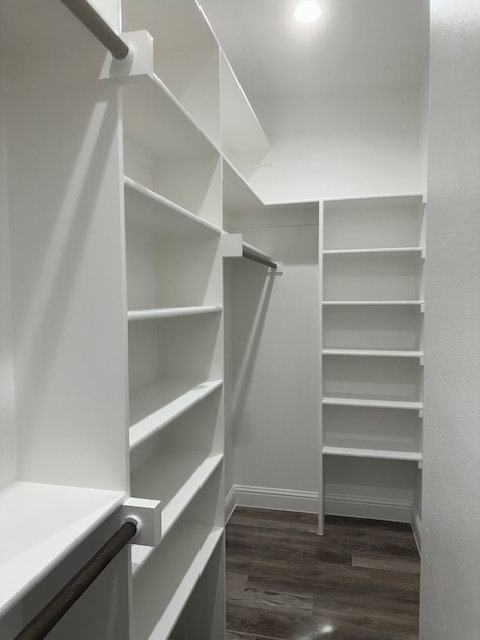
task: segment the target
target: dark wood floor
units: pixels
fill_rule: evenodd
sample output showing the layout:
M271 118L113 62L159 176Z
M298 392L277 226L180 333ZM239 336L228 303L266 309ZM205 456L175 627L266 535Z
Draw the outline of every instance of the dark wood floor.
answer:
M232 640L412 640L418 639L419 559L411 529L408 525L328 516L324 537L317 536L316 515L237 508L227 527L227 639Z

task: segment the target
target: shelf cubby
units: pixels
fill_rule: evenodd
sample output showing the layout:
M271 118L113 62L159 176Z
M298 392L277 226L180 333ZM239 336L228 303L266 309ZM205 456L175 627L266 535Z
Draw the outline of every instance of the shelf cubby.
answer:
M369 400L393 402L420 402L421 392L422 369L416 361L410 359L372 358L333 356L324 359L323 366L324 390L324 397L349 398L361 400Z
M345 505L348 504L348 512L351 517L382 519L410 523L412 506L414 499L416 468L416 461L387 458L379 458L348 456L324 455L323 467L325 482L325 507L328 514L335 515L345 515Z
M336 406L325 405L323 413L323 453L329 455L338 455L360 457L418 461L422 459L420 439L421 427L421 420L416 412L379 408L372 408L366 407L360 408L340 405Z
M146 29L152 35L154 44L154 72L161 79L191 117L205 133L216 145L220 145L220 52L218 43L207 22L198 4L193 0L122 0L123 31L134 31Z
M132 83L123 86L123 112L125 172L130 178L183 208L217 225L221 222L221 164L219 152L180 109L158 78L145 76Z
M328 350L337 349L351 349L375 351L385 351L389 350L409 352L421 351L422 315L417 307L412 305L398 306L351 305L348 309L340 305L332 305L323 307L323 348Z
M149 320L129 323L129 373L131 393L140 387L149 383L161 385L166 384L168 388L172 385L185 389L191 388L208 381L222 379L222 371L219 338L221 326L221 313L194 316L174 317L161 320Z
M151 189L134 180L128 176L124 176L126 212L134 225L137 220L139 224L150 229L153 234L158 232L175 234L183 232L189 234L210 232L221 235L223 231L221 227L216 225L160 195Z
M377 301L390 301L416 302L420 299L423 263L419 254L399 253L349 253L347 254L331 254L324 257L323 269L324 273L323 290L324 299L330 302L335 301Z
M179 381L167 381L156 379L130 391L130 415L129 446L132 451L156 435L174 421L213 393L222 386L223 380L214 380L201 383L193 387Z
M126 219L127 293L130 319L137 319L214 312L220 310L222 273L219 257L221 236L216 227L196 222L196 217L187 215L146 194L144 189L132 188L130 182L125 194ZM133 313L136 308L143 311Z
M421 195L410 195L393 197L377 197L345 200L327 201L324 206L324 251L335 250L358 249L363 251L377 248L385 252L385 247L404 248L419 247L424 246L424 203Z

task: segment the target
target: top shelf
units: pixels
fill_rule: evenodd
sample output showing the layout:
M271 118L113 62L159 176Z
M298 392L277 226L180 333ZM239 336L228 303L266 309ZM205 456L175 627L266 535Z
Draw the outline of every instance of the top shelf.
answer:
M100 524L122 504L125 494L121 492L22 482L16 482L0 491L0 512L7 516L2 520L0 551L0 616L15 604L62 560Z
M271 149L270 144L250 103L227 58L222 51L221 58L220 82L221 92L221 116L222 148L225 155L238 169L243 176L249 178L258 167L270 163L270 157Z
M122 0L123 30L128 31L148 30L154 41L154 67L155 73L214 145L220 147L220 97L219 74L219 46L217 40L197 3L193 0L161 0Z

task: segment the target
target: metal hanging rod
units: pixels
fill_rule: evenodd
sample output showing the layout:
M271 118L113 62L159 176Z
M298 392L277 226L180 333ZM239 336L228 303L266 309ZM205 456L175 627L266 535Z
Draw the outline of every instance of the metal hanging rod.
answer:
M277 263L273 262L267 258L261 256L250 250L244 246L243 249L243 257L256 262L264 265L276 270L278 266Z
M47 604L13 640L43 640L53 628L116 556L137 533L137 524L127 520L111 537L101 548L53 598Z
M110 52L115 59L123 60L129 55L129 47L124 41L97 12L90 4L87 0L60 0L91 32Z

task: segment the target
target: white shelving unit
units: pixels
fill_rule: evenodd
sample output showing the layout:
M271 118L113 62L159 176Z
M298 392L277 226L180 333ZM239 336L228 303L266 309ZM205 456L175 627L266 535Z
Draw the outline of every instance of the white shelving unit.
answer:
M422 196L403 196L324 201L321 213L320 254L324 256L321 268L322 366L323 391L321 419L321 441L323 488L319 528L322 532L326 494L333 503L336 495L349 495L363 486L366 493L361 500L379 503L408 490L412 521L418 510L416 500L417 468L422 464L423 360L424 265L425 255L425 206ZM400 465L393 476L398 487L385 476L385 465L388 460Z
M223 531L224 519L223 260L225 235L222 204L225 187L222 175L226 155L236 176L254 169L269 151L268 143L249 103L196 0L167 0L161 3L151 0L122 0L122 30L129 32L148 30L153 40L153 70L124 80L123 93L127 305L129 364L129 432L131 493L134 497L161 500L162 542L155 548L132 546L134 640L186 639L217 640L225 635L225 601Z
M0 508L15 517L5 523L0 594L0 637L12 638L117 528L128 496L161 502L162 541L155 547L134 545L120 554L59 625L54 637L101 638L108 627L118 640L177 639L218 640L225 636L223 263L224 245L222 164L227 153L233 171L247 173L270 152L267 139L201 8L195 0L127 0L102 2L102 15L136 52L129 64L117 64L81 22L59 1L36 6L23 0L0 7L2 37L0 78L7 109L0 109L2 143L0 167L10 167L6 178L2 173L1 228L4 233L4 199L8 205L11 277L8 292L0 279L6 315L11 321L3 354L12 389L8 389L8 438L2 433Z

